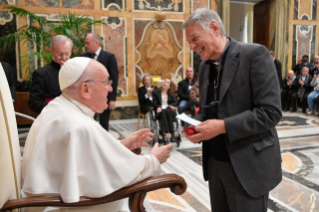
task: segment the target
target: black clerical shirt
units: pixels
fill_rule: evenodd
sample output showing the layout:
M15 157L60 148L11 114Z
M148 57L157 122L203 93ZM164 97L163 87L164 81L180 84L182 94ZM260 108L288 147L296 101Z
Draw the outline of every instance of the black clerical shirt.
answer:
M227 38L227 42L222 54L219 60L217 60L218 62L214 61L210 61L210 66L209 75L208 77L209 83L207 87L208 91L206 105L213 101L219 101L219 90L222 77L223 70L223 66L225 61L225 56L226 56L229 44L229 40ZM230 159L228 151L226 147L225 141L222 134L221 134L207 141L211 154L210 154L212 158L219 161L230 162ZM220 73L219 76L219 80L217 79L218 77L218 68ZM210 117L205 117L205 119L210 119ZM216 112L217 120L218 118L217 114Z
M45 66L34 71L32 75L32 83L30 93L30 98L28 104L31 110L39 114L40 114L43 108L47 105L49 101L58 96L61 94L58 77L61 66L59 64L52 60L53 61L49 64Z

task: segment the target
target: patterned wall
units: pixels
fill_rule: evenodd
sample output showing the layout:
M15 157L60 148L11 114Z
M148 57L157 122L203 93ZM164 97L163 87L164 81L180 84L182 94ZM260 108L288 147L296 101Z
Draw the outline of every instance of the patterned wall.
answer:
M118 62L119 76L117 106L116 113L113 114L113 118L121 118L121 114L128 118L132 116L136 116L136 110L124 110L124 108L131 107L137 108L137 89L144 74L147 73L164 78L169 78L177 82L185 77L185 68L195 64L198 59L189 48L189 46L185 39L184 32L181 26L190 13L198 8L205 7L214 9L215 4L215 0L189 0L191 1L180 0L89 0L0 0L0 36L4 36L13 32L30 21L22 18L17 19L9 13L4 7L11 5L16 5L31 12L35 13L47 19L54 20L56 14L67 14L71 11L83 15L88 15L97 20L103 20L108 25L98 26L89 30L100 34L103 39L103 46L105 50L114 53ZM9 62L14 67L19 67L21 57L19 54L26 54L30 48L36 48L31 44L28 45L20 43L16 48L5 54L0 56L0 60ZM155 19L157 12L164 12L166 15L166 20L159 22ZM29 64L33 63L39 67L44 65L40 61L33 58L29 58ZM25 74L17 69L18 78L20 81Z
M293 16L290 22L292 32L290 34L292 39L291 46L292 51L291 56L291 69L301 60L303 55L308 55L311 61L316 54L318 54L318 43L316 40L316 36L318 28L318 23L317 4L317 0L293 0L293 7L292 11Z

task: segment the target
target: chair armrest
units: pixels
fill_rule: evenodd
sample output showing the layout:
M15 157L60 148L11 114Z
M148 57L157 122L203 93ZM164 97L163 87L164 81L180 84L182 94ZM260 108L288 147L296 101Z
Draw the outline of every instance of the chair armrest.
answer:
M147 192L150 191L162 188L169 188L174 193L178 195L182 194L186 191L187 185L184 179L178 175L174 174L165 174L163 175L149 178L142 181L133 185L123 188L108 195L103 197L98 198L80 197L80 201L75 203L64 203L60 196L56 195L48 196L39 196L22 198L20 199L10 200L4 204L0 211L1 212L5 212L10 211L17 208L30 207L50 206L63 207L74 207L89 206L107 203L129 197L129 204L131 211L136 212L144 212L145 210L143 205L143 201L145 197Z

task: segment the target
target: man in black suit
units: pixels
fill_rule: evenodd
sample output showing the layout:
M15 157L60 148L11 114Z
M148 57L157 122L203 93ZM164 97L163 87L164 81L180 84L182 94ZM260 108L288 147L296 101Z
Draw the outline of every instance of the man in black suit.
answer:
M109 52L102 50L101 45L101 40L99 35L95 33L89 33L86 37L85 41L85 45L87 52L84 53L80 56L89 57L96 60L101 63L105 66L110 76L109 78L112 82L112 86L113 90L109 93L108 98L108 107L104 112L100 114L100 123L102 127L108 131L109 130L109 126L110 112L115 106L116 102L116 97L118 82L118 67L115 55Z
M271 57L274 62L276 68L279 81L280 89L283 87L282 74L282 66L281 62L277 59L276 58L274 51L270 50L272 51L269 51Z
M267 211L267 207L269 191L279 184L282 178L280 146L275 126L282 117L280 105L280 92L278 79L275 67L267 49L261 45L240 43L231 38L227 37L221 20L217 13L204 7L193 12L183 25L191 49L199 54L202 60L199 69L199 75L201 118L203 122L193 127L197 134L185 136L194 143L202 142L204 178L209 181L212 211L218 211L256 212Z
M294 68L293 70L294 70L296 76L300 75L303 68L304 67L308 67L309 71L309 73L313 73L312 72L313 65L310 63L309 62L309 56L307 55L303 55L302 59L298 63Z
M51 63L34 71L32 75L32 83L30 93L30 98L28 102L29 108L36 113L40 114L43 109L49 102L62 93L60 89L58 77L60 70L61 66L70 58L72 50L73 44L71 40L67 37L63 35L57 35L51 39L50 47L50 51L53 57Z
M292 93L291 100L293 106L290 110L290 112L296 112L297 108L295 106L298 99L300 100L302 108L302 113L306 113L307 102L307 98L312 89L312 87L310 84L312 80L312 76L309 75L309 71L308 67L304 66L302 70L300 75L298 75L294 81L294 87L296 87L296 90L293 95Z
M282 110L284 111L288 111L290 107L291 108L294 107L295 109L296 102L292 102L291 99L292 95L296 92L297 92L298 88L297 84L293 82L296 80L296 76L294 74L293 70L289 70L287 74L287 78L286 76L283 83L283 87L281 93L281 102Z
M152 109L153 105L153 97L152 92L153 94L154 89L158 89L150 84L152 84L152 78L150 75L146 74L143 78L142 81L144 86L139 88L138 89L138 95L140 110L141 111L146 114L148 112Z
M15 80L11 67L8 63L4 62L0 62L0 64L1 64L3 68L9 85L12 98L13 102L15 99L15 93L16 91Z

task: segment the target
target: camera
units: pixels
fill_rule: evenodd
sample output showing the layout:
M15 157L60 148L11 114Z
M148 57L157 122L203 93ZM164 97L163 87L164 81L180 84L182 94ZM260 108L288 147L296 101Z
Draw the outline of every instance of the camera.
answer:
M319 62L315 62L315 64L319 64Z

